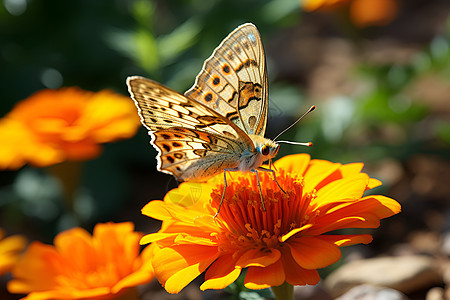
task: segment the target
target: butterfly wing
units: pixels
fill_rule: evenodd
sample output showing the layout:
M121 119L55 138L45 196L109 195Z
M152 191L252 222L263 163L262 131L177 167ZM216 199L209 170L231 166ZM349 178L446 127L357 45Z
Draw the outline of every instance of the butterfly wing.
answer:
M225 168L233 168L238 164L242 153L255 151L253 143L246 133L233 123L210 108L200 103L174 91L154 81L142 77L134 76L127 79L129 91L136 105L143 124L149 131L152 138L151 144L158 150L158 170L167 173L172 174L179 180L201 180L221 172Z
M268 99L268 90L265 57L261 39L258 30L253 24L247 23L237 28L225 38L206 61L192 88L185 93L186 96L204 104L227 118L248 134L252 134L264 136L267 121Z

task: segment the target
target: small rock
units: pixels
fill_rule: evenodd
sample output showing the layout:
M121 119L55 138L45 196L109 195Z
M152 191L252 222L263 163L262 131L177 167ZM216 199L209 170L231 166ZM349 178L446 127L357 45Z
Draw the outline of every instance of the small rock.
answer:
M400 291L406 294L436 285L443 282L437 265L431 257L416 255L414 256L384 257L354 261L344 265L328 276L325 281L326 286L330 289L332 295L335 297L342 295L353 287L363 284L369 284L377 286L392 288Z
M294 286L294 298L296 299L309 300L331 300L333 299L330 294L329 292L323 284L323 282L319 282L319 284L311 286L308 285L304 286Z
M426 300L445 300L444 293L445 295L445 291L443 288L439 287L433 287L427 292L426 296Z
M354 287L344 294L335 300L407 300L408 298L402 293L394 289L382 287L378 287L370 285L365 284L363 285L359 285Z

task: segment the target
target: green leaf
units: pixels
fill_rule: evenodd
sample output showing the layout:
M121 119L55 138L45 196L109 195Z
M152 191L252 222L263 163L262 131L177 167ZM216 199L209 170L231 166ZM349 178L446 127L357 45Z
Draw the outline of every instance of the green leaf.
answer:
M185 50L189 48L194 44L196 36L197 36L201 29L201 24L195 18L191 18L171 32L171 33L157 38L157 47L159 51L161 60L165 66L181 55Z

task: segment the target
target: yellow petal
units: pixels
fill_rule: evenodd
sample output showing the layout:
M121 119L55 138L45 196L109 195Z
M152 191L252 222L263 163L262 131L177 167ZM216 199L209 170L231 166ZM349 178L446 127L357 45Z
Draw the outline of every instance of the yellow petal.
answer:
M315 200L319 206L323 206L332 203L344 200L353 200L361 198L366 188L369 178L367 175L368 174L360 173L358 175L341 179L340 180L336 180L328 184L318 191L316 193L317 197Z
M302 153L302 154L287 155L277 160L274 164L276 168L280 170L283 169L285 172L293 174L298 174L302 177L310 161L310 155Z
M169 293L177 293L205 270L219 255L217 247L213 247L192 245L177 245L170 248L166 247L156 251L153 261L153 265L156 276L158 279Z
M343 165L339 168L339 171L341 174L343 178L352 176L356 175L361 172L362 169L364 165L363 163L351 163Z
M166 233L158 232L156 233L148 234L144 236L140 239L140 244L143 245L159 241L166 239L170 239L171 240L176 239L174 238L180 234L181 233Z
M208 211L201 207L205 202L209 202L210 196L214 185L202 183L190 182L182 182L177 189L173 189L164 197L164 201L168 203L173 204L195 210L202 211Z
M19 258L21 251L25 248L26 244L26 240L24 237L17 235L12 236L1 239L1 233L0 236L0 276L10 271L13 266L15 265Z
M226 287L235 281L239 276L241 272L241 268L236 266L236 261L231 254L220 257L216 260L208 269L205 274L205 281L200 287L201 290L212 289L222 289Z
M341 167L341 164L333 163L328 161L322 160L312 160L309 167L306 172L304 176L304 190L308 192L312 192L315 188L317 191L317 186L329 176Z
M290 231L286 234L282 236L279 238L280 242L284 242L290 238L291 237L300 232L310 228L314 225L312 224L307 224L299 228L296 228Z

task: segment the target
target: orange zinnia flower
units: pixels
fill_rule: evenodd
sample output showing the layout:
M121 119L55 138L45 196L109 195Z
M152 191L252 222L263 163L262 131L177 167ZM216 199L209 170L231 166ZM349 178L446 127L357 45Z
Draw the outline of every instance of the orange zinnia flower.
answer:
M154 276L150 260L152 248L147 246L139 257L139 240L142 234L133 231L135 226L129 222L124 223L113 223L99 224L95 226L93 236L81 228L74 228L61 233L56 236L54 242L55 246L43 244L39 242L33 242L25 254L12 271L14 279L8 283L8 290L13 293L30 293L25 299L111 299L124 292L131 287L149 282Z
M360 172L364 164L358 163L344 165L321 160L311 160L308 154L286 156L276 162L277 180L286 193L280 190L270 174L260 172L261 187L266 211L262 209L261 199L254 174L233 173L226 177L228 185L220 212L214 220L224 187L223 175L218 175L204 184L184 183L168 193L163 201L152 201L142 209L143 214L163 221L161 231L142 237L141 243L154 243L156 248L153 263L156 276L168 292L177 293L205 270L205 281L200 289L222 289L237 279L243 268L248 268L244 283L247 288L258 289L281 285L285 282L291 285L315 284L320 280L316 269L325 267L339 260L341 254L339 247L360 243L369 243L373 239L369 234L342 235L325 233L344 228L374 228L379 226L379 220L400 212L400 205L394 200L380 195L363 197L364 191L380 185L379 181Z
M26 240L24 237L17 235L11 236L4 238L4 232L0 228L0 276L10 271L15 264L19 260L20 252L25 248L26 244Z
M65 88L58 90L43 90L36 93L16 105L10 113L0 120L0 137L2 144L0 151L0 169L16 169L27 163L39 167L47 166L68 160L77 161L91 159L99 155L101 151L101 143L111 142L119 139L132 137L136 132L139 126L139 120L136 116L134 104L127 97L116 94L110 91L102 91L95 93L82 90L78 88Z

